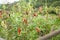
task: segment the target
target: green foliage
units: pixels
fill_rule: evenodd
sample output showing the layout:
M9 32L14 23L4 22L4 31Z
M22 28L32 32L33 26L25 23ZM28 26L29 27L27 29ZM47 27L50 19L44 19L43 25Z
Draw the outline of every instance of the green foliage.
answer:
M0 17L0 37L1 37L7 40L36 40L39 36L42 36L42 35L48 34L51 30L52 27L54 27L54 30L56 30L60 28L60 18L57 17L57 15L47 14L47 13L45 14L45 12L44 13L45 15L38 14L40 13L38 9L36 9L36 7L39 7L41 5L43 6L43 10L42 11L48 11L48 12L54 11L54 12L59 13L59 9L60 7L59 6L53 7L48 4L50 4L56 1L56 0L53 0L52 1L50 0L48 1L48 0L20 0L18 3L12 5L11 7L10 5L2 5L2 11L4 12L2 13L2 17ZM58 40L60 35L57 36L53 38L51 40ZM18 28L20 28L21 29L21 32L20 35L18 34ZM40 32L37 32L36 27L38 27L39 28ZM37 14L37 16L34 16L34 13L36 13ZM8 11L8 14L5 12ZM8 16L10 16L8 17ZM34 9L35 8L35 9ZM35 9L36 9L36 10ZM37 10L37 11L36 10ZM36 12L35 12L36 11ZM1 15L0 15L1 16Z

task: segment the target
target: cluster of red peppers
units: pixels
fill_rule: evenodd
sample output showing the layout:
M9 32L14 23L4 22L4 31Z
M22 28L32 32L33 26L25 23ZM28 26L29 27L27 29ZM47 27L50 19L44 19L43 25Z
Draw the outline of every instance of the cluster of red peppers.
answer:
M36 28L36 32L39 33L41 31L37 26ZM18 27L18 35L20 35L21 31L20 27L19 29Z

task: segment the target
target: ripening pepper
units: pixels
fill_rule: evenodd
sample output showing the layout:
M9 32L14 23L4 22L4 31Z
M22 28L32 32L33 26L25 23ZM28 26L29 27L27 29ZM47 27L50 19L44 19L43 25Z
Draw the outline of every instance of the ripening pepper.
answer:
M40 31L41 30L37 27L36 26L36 30L39 34Z
M34 13L33 16L38 16L38 14L36 13Z
M23 21L26 25L27 23L27 19L25 18L23 18Z
M19 29L18 27L18 33L20 36L21 31L20 27Z

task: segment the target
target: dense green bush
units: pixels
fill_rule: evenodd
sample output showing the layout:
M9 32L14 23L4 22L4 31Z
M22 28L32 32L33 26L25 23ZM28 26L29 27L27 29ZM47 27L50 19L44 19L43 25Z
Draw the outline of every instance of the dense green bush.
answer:
M15 5L9 6L9 5L2 5L2 10L0 11L0 37L1 37L7 40L36 40L39 36L42 36L49 33L51 31L51 29L53 26L54 30L56 30L60 28L60 18L59 19L57 15L54 15L54 14L53 15L52 14L47 14L47 12L49 13L50 12L53 10L55 12L58 13L58 10L56 11L56 9L59 9L56 7L56 9L55 9L55 7L52 7L51 6L49 7L46 5L44 3L46 3L47 0L44 1L43 0L20 0L21 1L15 4ZM41 5L43 6L43 10L42 10L45 15L42 15L40 14L39 9L36 9L36 7L35 6L37 6L37 7ZM51 40L58 40L60 38L60 35L57 36L53 38ZM41 4L40 1L41 1ZM37 4L39 4L37 5ZM34 8L35 7L35 9ZM46 11L48 11L46 12ZM53 2L54 2L54 1ZM43 2L43 3L42 3ZM49 2L48 2L49 3ZM36 9L36 10L35 9ZM8 12L7 11L8 11ZM45 11L45 12L44 12Z

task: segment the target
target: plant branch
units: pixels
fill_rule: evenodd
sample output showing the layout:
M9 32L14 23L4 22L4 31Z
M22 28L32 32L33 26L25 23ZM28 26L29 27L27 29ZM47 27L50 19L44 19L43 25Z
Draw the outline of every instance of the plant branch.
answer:
M58 30L56 30L44 36L38 38L37 40L46 40L51 38L59 34L60 34L60 29Z

